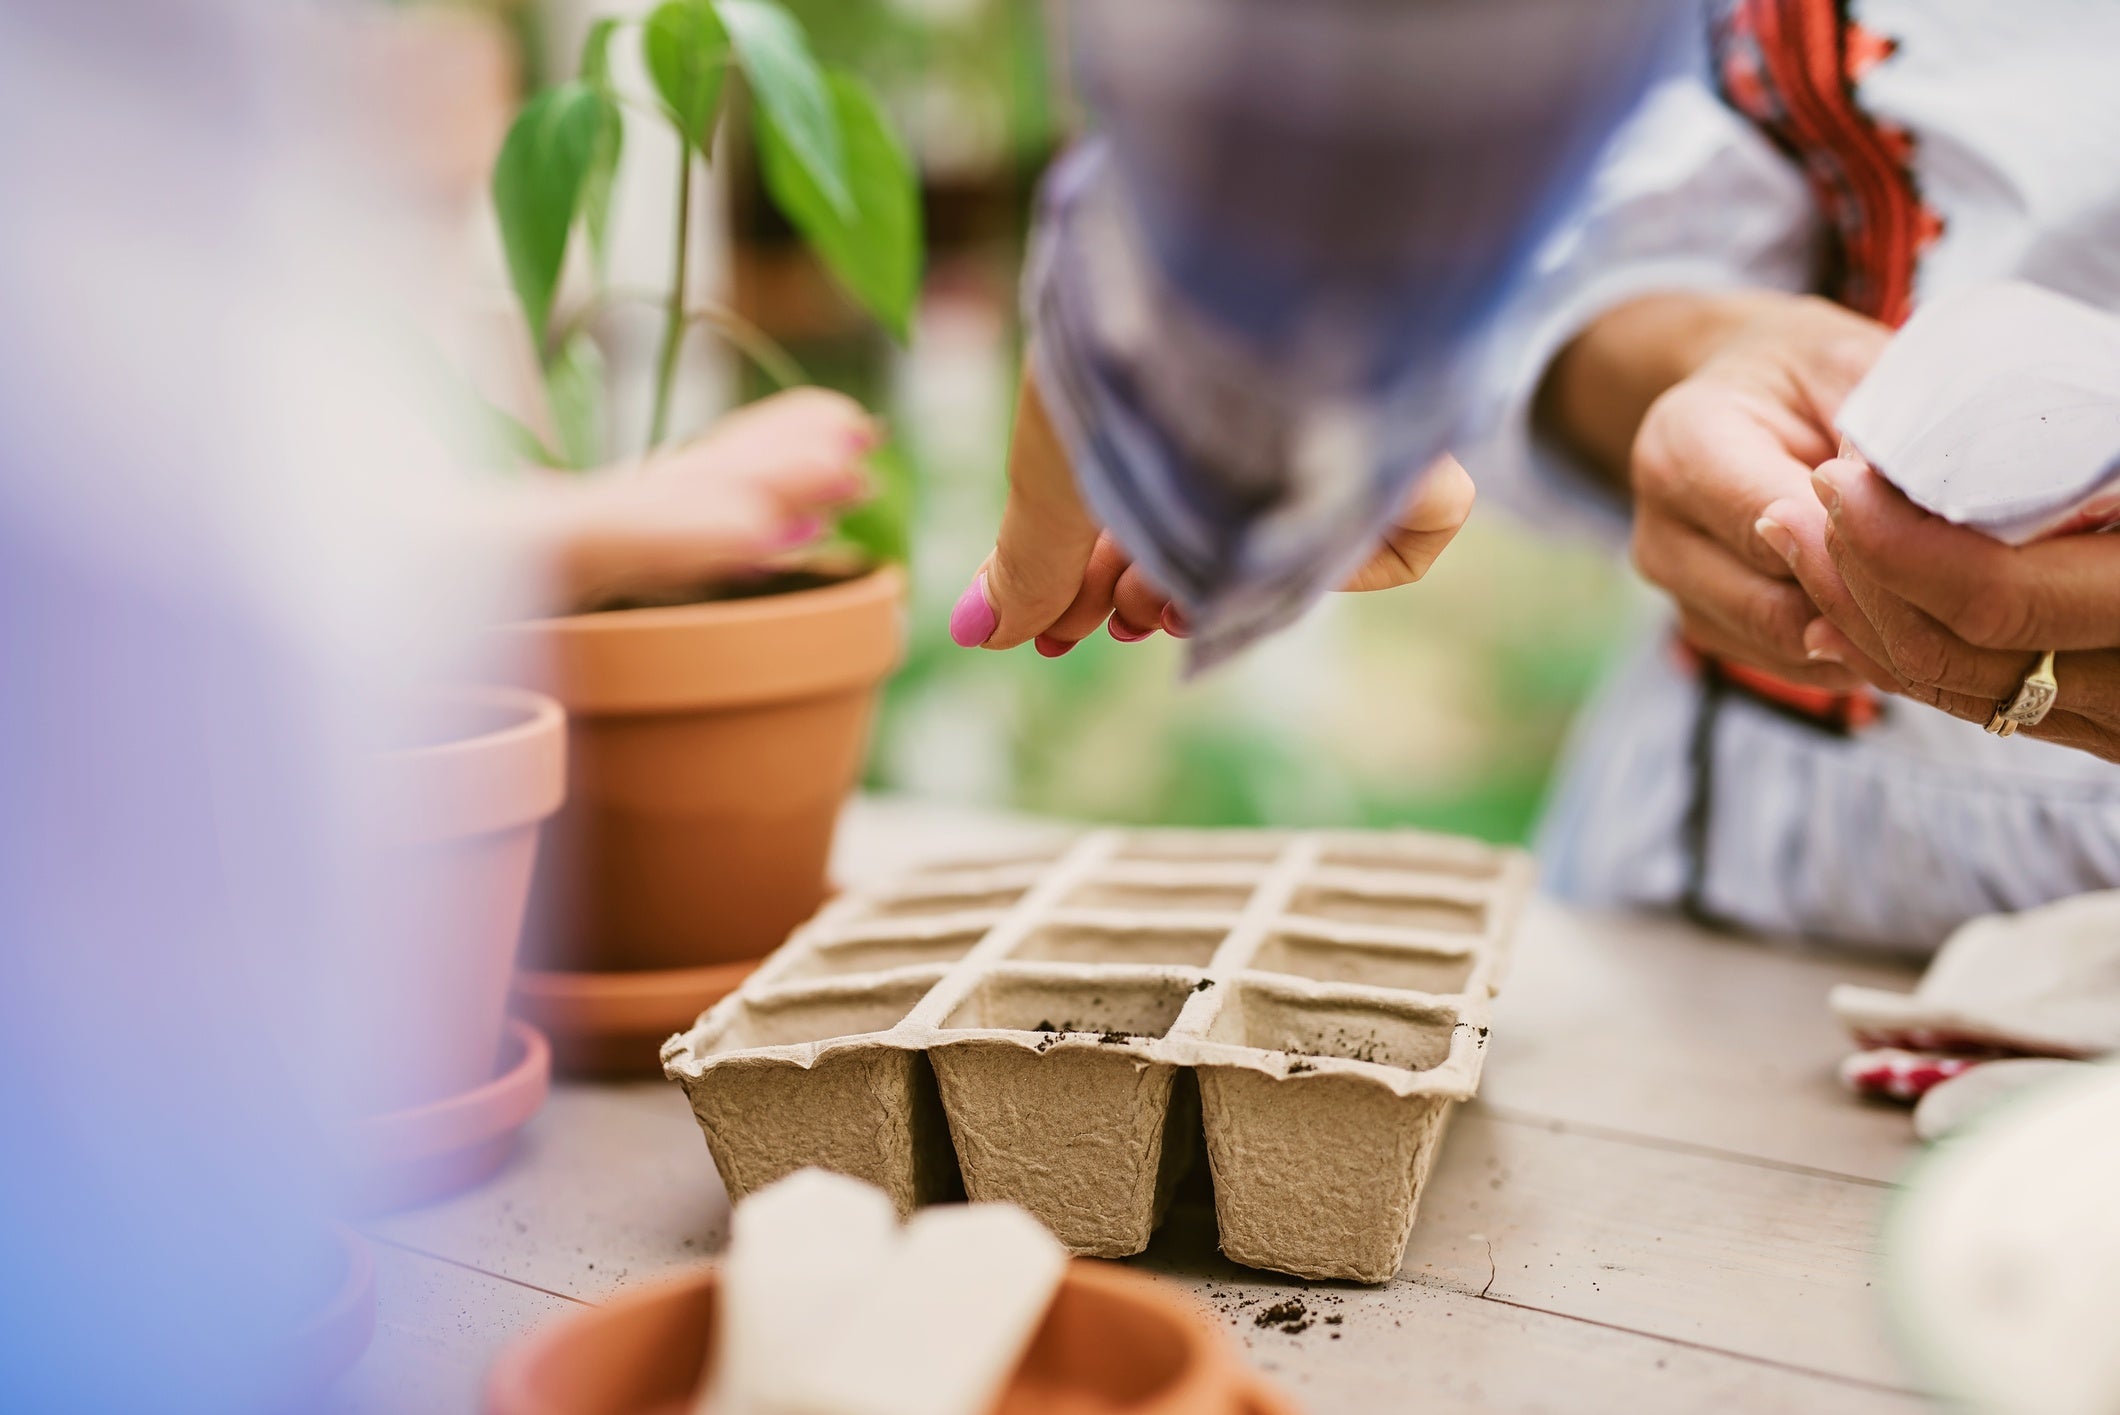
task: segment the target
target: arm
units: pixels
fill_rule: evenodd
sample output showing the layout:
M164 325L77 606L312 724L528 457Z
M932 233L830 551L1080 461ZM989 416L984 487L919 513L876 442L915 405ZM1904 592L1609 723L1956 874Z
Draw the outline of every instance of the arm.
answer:
M1059 535L1016 513L960 609L958 638L1002 649L1045 632L1074 602L1100 541L1081 522L1110 533L1194 621L1196 667L1290 621L1318 594L1357 572L1459 420L1462 368L1481 328L1652 65L1660 25L1677 0L1633 0L1587 8L1568 0L1500 0L1483 6L1379 6L1358 0L1304 4L1179 0L1145 11L1125 0L1088 0L1070 8L1082 89L1103 130L1048 177L1026 292L1037 403L1080 495ZM1019 450L1011 490L1026 492Z

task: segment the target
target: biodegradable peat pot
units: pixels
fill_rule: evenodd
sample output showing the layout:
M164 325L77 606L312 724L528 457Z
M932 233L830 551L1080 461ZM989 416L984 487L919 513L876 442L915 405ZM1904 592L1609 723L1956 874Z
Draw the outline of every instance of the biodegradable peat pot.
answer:
M565 717L556 703L541 695L514 688L463 688L434 693L421 710L421 744L379 756L374 768L377 914L369 947L355 960L350 1010L372 1034L389 1040L353 1084L352 1113L377 1118L423 1109L486 1087L503 1067L503 1029L542 825L559 807L565 787Z
M1072 1261L1036 1336L994 1410L1000 1415L1293 1415L1293 1406L1242 1364L1205 1317L1154 1278L1104 1262ZM687 1415L712 1365L718 1291L715 1272L709 1269L547 1326L504 1352L488 1376L486 1415Z
M836 817L858 777L877 688L899 659L903 638L903 575L888 566L839 584L753 598L584 614L512 626L527 667L569 712L569 792L538 878L530 961L537 968L562 972L684 971L757 959L777 946L826 897L825 870ZM655 1064L651 1046L640 1059L643 1071Z

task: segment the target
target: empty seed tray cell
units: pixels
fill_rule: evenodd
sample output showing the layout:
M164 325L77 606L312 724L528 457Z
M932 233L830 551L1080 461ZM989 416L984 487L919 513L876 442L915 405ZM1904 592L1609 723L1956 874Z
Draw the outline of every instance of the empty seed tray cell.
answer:
M1095 832L1040 856L939 865L834 901L776 952L744 986L663 1047L664 1072L684 1087L732 1199L812 1164L882 1185L902 1210L953 1197L1016 1202L1038 1216L1076 1253L1115 1258L1145 1249L1188 1165L1210 1166L1222 1249L1235 1261L1306 1277L1382 1282L1397 1272L1451 1106L1474 1095L1488 1038L1490 1008L1531 871L1522 853L1421 833Z

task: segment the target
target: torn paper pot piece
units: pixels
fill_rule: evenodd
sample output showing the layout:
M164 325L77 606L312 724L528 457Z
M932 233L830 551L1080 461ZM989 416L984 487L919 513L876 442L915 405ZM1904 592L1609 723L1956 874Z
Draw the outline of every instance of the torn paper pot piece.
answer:
M1980 1052L2084 1058L2120 1051L2120 890L2085 895L2018 914L1986 916L1966 923L1945 942L1912 994L1843 985L1832 990L1828 1003L1862 1047L1949 1052Z
M2120 524L2120 318L2034 285L2007 281L1955 291L1924 305L1895 336L1835 419L1841 433L1879 473L1925 510L2012 544Z

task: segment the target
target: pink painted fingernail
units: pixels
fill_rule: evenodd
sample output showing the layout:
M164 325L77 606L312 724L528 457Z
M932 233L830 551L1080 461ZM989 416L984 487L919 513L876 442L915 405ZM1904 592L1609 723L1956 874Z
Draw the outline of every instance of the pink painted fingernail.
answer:
M1108 627L1111 637L1121 642L1128 643L1138 642L1147 638L1155 631L1143 630L1137 631L1126 625L1115 614L1109 621Z
M1189 637L1190 627L1189 620L1175 604L1164 606L1160 617L1161 627L1174 638L1183 639Z
M777 551L793 548L817 539L826 528L823 518L811 516L803 518L789 525L769 542L769 549Z
M1781 558L1793 568L1798 558L1798 543L1788 528L1769 516L1762 516L1755 521L1755 533Z
M1829 515L1836 515L1840 512L1842 500L1840 491L1830 478L1824 475L1822 471L1814 470L1811 477L1815 493Z
M858 456L864 455L878 447L884 439L881 427L876 421L869 420L854 428L849 429L845 443L851 455Z
M1048 658L1058 658L1064 656L1073 649L1078 641L1056 639L1048 635L1038 635L1034 642L1036 650L1041 656Z
M986 575L982 572L960 598L954 607L949 622L949 632L954 643L965 648L981 646L995 632L999 618L988 600Z

